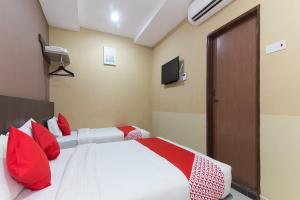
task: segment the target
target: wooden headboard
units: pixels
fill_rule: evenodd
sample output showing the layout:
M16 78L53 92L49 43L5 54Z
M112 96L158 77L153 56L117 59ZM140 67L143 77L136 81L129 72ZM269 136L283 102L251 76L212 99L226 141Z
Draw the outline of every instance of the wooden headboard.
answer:
M27 121L31 118L35 119L38 122L44 125L46 124L46 121L54 116L54 103L46 101L39 101L35 100L18 98L14 97L2 96L0 94L0 134L6 134L8 131L10 126L12 125L18 128L20 127Z

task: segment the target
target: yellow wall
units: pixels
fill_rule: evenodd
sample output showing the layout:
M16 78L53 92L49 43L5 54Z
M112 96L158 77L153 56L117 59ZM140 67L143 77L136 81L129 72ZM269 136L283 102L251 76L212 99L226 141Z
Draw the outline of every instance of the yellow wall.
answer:
M300 1L296 0L281 1L261 0L236 0L226 8L197 28L186 23L181 24L178 28L155 47L153 54L152 83L152 129L154 134L161 135L198 150L205 152L206 146L206 63L206 51L207 35L219 27L259 4L261 5L261 132L261 183L262 195L271 200L294 200L299 199L298 191L300 187L300 172L299 168L300 162L299 156L300 148L300 92L299 88L300 84L300 27L297 23L297 19L300 19ZM183 83L178 83L166 88L160 84L161 65L175 57L179 56L185 60L185 70L189 79ZM287 41L287 50L269 55L265 55L265 45L283 39Z
M129 39L84 29L79 32L66 31L59 29L51 28L49 34L50 44L64 47L68 49L70 53L71 65L67 68L75 73L75 78L51 77L50 84L50 99L55 102L55 113L62 112L67 116L74 130L79 128L88 127L103 127L121 125L129 123L146 129L150 129L151 114L150 93L150 83L152 55L151 49L135 45ZM103 46L109 46L117 48L117 67L103 65Z

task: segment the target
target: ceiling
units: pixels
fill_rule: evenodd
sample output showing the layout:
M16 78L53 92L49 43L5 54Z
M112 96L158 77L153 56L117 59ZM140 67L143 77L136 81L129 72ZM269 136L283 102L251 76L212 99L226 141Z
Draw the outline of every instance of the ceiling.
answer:
M79 31L81 27L132 38L135 43L146 46L153 47L183 20L187 17L187 10L192 0L40 0L41 5L49 25L70 30ZM117 12L121 19L117 22L113 22L111 19L112 12Z

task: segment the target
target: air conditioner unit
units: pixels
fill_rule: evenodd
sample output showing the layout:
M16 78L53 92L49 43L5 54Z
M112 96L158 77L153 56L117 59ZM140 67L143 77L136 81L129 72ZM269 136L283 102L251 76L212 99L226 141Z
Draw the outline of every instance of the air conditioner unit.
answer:
M190 6L188 10L188 17L189 21L191 24L196 26L199 25L205 21L223 8L227 5L233 1L234 0L194 0Z

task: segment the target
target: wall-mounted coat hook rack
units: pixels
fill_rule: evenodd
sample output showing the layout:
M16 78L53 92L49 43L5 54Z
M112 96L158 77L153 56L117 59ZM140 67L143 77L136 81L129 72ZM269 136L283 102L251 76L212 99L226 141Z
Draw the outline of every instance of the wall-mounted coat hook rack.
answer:
M50 65L51 61L58 62L60 63L59 67L54 71L50 73L49 74L49 75L60 76L75 77L74 73L64 68L70 64L69 53L65 48L53 46L48 46L48 45L40 34L39 35L39 41L41 45L43 57ZM60 72L64 72L65 73L60 73Z
M48 46L48 42L47 44L46 42L43 38L41 34L38 34L38 38L40 43L43 56L47 63L49 64L51 63L50 58L46 55L45 51L45 47Z

